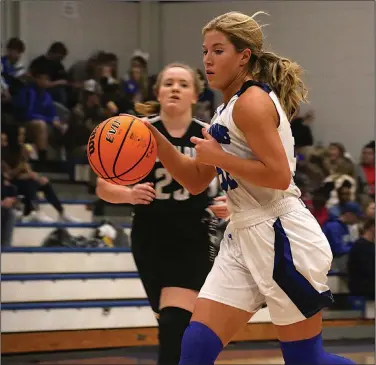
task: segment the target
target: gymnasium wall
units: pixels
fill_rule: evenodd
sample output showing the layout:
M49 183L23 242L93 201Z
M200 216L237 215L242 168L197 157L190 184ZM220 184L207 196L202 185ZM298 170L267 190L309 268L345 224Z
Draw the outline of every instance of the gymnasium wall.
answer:
M342 141L357 160L362 145L374 136L375 102L374 2L366 1L255 1L165 2L161 3L146 1L139 3L134 2L95 0L85 0L77 3L78 17L69 18L63 15L63 1L20 2L20 35L27 44L26 56L28 60L41 53L54 40L65 41L70 51L65 65L69 65L75 60L85 58L94 50L101 49L117 53L120 58L120 75L126 71L129 57L135 48L140 47L151 54L151 71L155 72L167 62L179 60L201 68L201 27L212 17L230 10L238 10L251 14L259 10L267 11L271 16L260 16L260 20L270 25L264 29L267 37L266 46L272 44L274 51L300 62L307 72L305 78L310 91L310 105L304 109L311 108L317 113L313 128L316 140L326 144L332 141Z
M85 59L97 50L102 50L115 53L119 56L120 66L120 76L126 72L129 62L129 57L138 46L138 34L139 4L132 2L126 2L99 0L86 0L75 3L77 12L70 16L66 15L65 1L25 1L20 3L20 36L27 46L25 58L29 61L45 52L50 44L54 41L62 41L68 46L69 54L63 63L68 67L77 60Z
M270 25L264 28L267 38L265 46L272 45L272 50L297 61L304 67L307 73L305 79L310 90L310 108L316 112L316 119L312 127L317 141L327 144L332 141L342 141L357 160L362 145L374 137L375 107L375 81L374 3L363 1L238 1L236 2L166 4L162 7L163 41L162 55L165 63L178 59L198 67L201 67L201 28L208 20L227 11L236 10L244 12L250 15L260 10L266 11L271 16L259 16L259 20Z

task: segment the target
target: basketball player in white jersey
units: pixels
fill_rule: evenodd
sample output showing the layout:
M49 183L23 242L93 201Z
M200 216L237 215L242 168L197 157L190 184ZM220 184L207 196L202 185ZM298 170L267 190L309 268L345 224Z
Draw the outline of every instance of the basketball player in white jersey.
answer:
M222 91L224 104L218 108L209 131L203 131L204 138L191 137L196 146L196 158L180 155L165 138L149 124L157 140L159 158L175 178L192 193L198 194L206 188L216 171L227 194L231 219L215 263L200 292L189 327L184 332L180 365L196 364L205 365L213 364L220 352L266 301L272 320L276 327L285 363L289 365L315 364L352 364L352 361L324 351L321 338L322 322L321 309L332 303L332 296L327 284L327 273L331 265L332 255L328 242L318 223L299 199L300 193L293 180L295 167L294 142L289 123L301 102L306 100L306 90L300 77L301 67L296 63L263 49L263 32L254 18L237 12L231 12L213 19L203 29L204 41L203 48L205 68L210 87Z

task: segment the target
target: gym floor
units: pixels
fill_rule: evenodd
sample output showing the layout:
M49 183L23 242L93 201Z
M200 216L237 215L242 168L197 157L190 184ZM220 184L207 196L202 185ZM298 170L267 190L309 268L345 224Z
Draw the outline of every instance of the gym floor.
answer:
M139 347L137 348L130 348L103 350L84 351L37 354L2 356L2 365L24 365L29 364L52 365L71 365L75 364L80 365L98 365L109 364L113 365L136 364L156 364L156 347ZM243 342L239 343L231 344L219 357L215 364L284 364L279 347L278 342L257 342L247 343ZM327 351L351 358L354 361L358 364L375 364L375 344L373 340L348 340L344 341L326 341L325 346Z

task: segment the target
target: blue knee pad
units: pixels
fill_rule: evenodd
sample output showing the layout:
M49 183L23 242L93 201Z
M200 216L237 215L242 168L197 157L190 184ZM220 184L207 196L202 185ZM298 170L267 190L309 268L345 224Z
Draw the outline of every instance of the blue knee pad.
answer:
M217 335L208 327L202 323L193 321L186 329L184 333L181 348L181 355L179 365L213 365L216 359L223 348L223 344Z
M343 357L325 352L323 346L321 333L313 338L299 341L285 342L280 342L280 344L284 360L286 365L314 365L355 364L353 361Z

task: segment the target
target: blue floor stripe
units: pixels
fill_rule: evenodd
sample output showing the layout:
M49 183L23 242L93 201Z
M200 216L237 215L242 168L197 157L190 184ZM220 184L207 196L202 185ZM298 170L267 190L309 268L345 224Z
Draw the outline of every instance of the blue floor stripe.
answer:
M81 248L49 247L45 247L37 246L39 247L23 246L16 247L2 248L2 254L7 253L88 253L86 254L95 253L130 253L132 249L128 248Z
M92 308L101 308L136 307L141 307L150 306L149 300L126 300L114 301L107 300L103 301L78 301L56 302L49 302L27 303L1 303L1 310L31 310L40 309L44 310L49 309L69 309Z
M136 272L129 272L113 273L81 273L47 274L1 274L1 281L40 281L63 280L83 280L106 279L126 279L139 278L139 274Z

